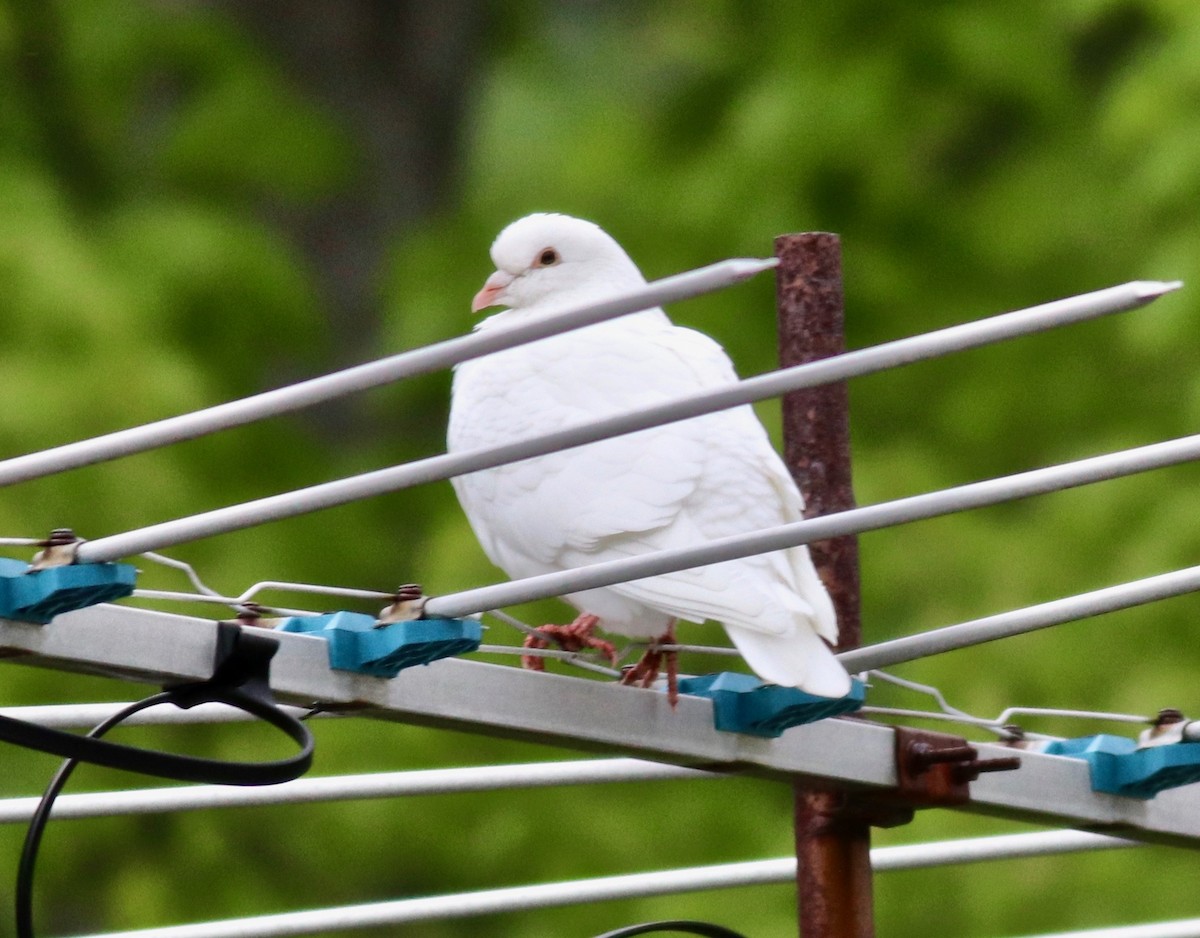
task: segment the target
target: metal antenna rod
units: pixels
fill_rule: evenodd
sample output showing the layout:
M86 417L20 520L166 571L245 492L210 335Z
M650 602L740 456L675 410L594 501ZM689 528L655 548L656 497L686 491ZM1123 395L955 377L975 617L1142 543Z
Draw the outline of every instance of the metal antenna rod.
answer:
M106 561L158 549L444 479L772 397L800 388L813 387L1112 313L1139 307L1179 287L1178 283L1134 282L1093 292L781 370L700 394L500 446L442 455L167 522L85 543L76 552L80 561Z
M1193 592L1200 591L1200 565L1019 609L843 652L838 655L840 661L854 674L1017 635Z
M607 562L432 598L425 607L430 614L454 617L709 564L845 535L866 532L1135 474L1200 459L1200 433L1191 436L900 499L792 523L757 532L717 539L707 544Z
M454 921L467 918L635 898L789 882L794 875L795 861L788 857L500 888L376 902L91 935L82 938L279 938L436 921ZM887 872L1015 858L1135 847L1139 844L1082 831L1039 831L1024 833L876 848L870 858L877 872ZM1096 932L1092 938L1175 938L1196 934L1195 930L1113 935Z
M776 265L773 259L731 259L649 283L644 287L591 304L569 308L552 317L469 334L306 381L179 416L34 453L0 461L0 487L185 441L273 416L292 412L335 398L445 368L467 360L630 313L732 286Z

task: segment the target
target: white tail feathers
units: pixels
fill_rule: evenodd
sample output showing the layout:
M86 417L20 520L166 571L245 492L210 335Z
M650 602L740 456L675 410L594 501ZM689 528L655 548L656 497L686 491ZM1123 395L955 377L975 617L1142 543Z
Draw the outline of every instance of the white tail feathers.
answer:
M807 693L828 697L841 697L849 692L851 685L849 675L828 646L813 630L809 623L800 623L790 634L774 635L727 625L728 632L750 668L765 681L785 686L795 687Z
M798 547L787 552L796 580L796 593L807 601L811 605L814 614L811 624L818 634L832 644L838 641L838 624L836 610L806 547Z

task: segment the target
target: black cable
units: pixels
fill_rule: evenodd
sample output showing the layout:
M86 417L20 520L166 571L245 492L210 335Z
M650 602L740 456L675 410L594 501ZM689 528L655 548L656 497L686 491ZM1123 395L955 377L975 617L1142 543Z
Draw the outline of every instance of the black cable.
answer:
M704 938L747 938L740 933L716 924L684 920L667 921L646 923L625 927L596 936L596 938L623 938L655 932L672 932L704 936Z
M279 645L276 636L242 628L235 624L222 622L218 625L214 673L207 681L174 686L143 702L147 706L170 702L183 709L210 702L223 703L253 715L284 732L300 746L300 751L290 758L261 762L232 762L176 754L99 741L93 734L82 736L0 716L0 740L74 760L185 782L247 786L276 784L300 777L311 765L314 741L308 726L276 705L268 684L269 663Z
M0 740L65 758L152 776L193 783L251 786L276 784L298 778L311 764L314 742L307 726L273 704L236 689L220 689L193 700L175 690L167 690L148 699L154 703L173 703L186 709L202 702L220 702L242 710L282 730L301 747L300 753L286 759L262 762L232 762L151 750L100 741L91 734L82 736L0 716Z
M17 938L34 938L32 914L32 886L37 855L47 821L54 802L80 760L70 758L63 762L49 783L31 819L22 850L18 868L15 896ZM87 734L87 738L98 739L119 723L138 712L163 703L172 702L170 692L163 692L128 706L104 721Z
M273 636L250 633L231 623L218 623L214 676L207 681L172 687L128 706L108 718L83 737L0 716L0 740L66 757L47 787L31 819L19 863L15 897L17 938L33 938L32 895L36 857L53 804L80 761L177 780L213 784L246 785L276 784L300 777L311 765L315 740L307 726L275 704L268 683L269 662L279 644ZM170 703L184 709L208 702L220 702L245 711L283 731L300 746L300 752L290 758L264 762L229 762L143 749L100 741L103 735L130 716L154 706Z

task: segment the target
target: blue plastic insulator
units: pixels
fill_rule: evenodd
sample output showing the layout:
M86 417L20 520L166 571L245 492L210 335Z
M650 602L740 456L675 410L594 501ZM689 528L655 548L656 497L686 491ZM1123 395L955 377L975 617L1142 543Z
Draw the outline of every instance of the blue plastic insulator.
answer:
M795 688L766 684L750 675L731 671L682 679L678 683L680 693L713 699L714 726L719 730L776 738L787 728L855 711L862 707L865 697L865 687L859 680L853 680L850 692L842 698L831 698L809 694Z
M277 626L277 630L318 635L328 641L330 668L389 678L394 677L403 669L476 650L482 639L482 625L476 620L432 618L391 623L380 626L375 618L365 614L343 611L316 616L298 616L285 619Z
M1094 736L1051 742L1044 749L1044 753L1083 759L1089 763L1092 790L1141 799L1151 799L1161 791L1200 781L1200 743L1178 742L1155 746L1139 747L1133 739L1101 733Z
M40 624L46 624L59 614L128 596L135 587L137 570L132 565L118 563L85 563L51 567L33 571L28 563L10 558L0 558L0 618Z

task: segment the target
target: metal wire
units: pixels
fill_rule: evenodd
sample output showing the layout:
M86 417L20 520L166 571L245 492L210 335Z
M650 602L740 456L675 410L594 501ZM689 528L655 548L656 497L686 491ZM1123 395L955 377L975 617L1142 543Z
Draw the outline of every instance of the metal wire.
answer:
M219 596L218 592L205 584L191 564L153 551L144 551L140 556L157 564L184 572L197 591L208 596Z
M578 652L569 652L558 649L527 648L507 645L481 644L476 651L482 653L555 659L575 667L618 679L621 675L620 670L600 664Z
M1139 281L800 365L703 393L499 446L452 453L347 478L94 540L78 547L77 556L81 561L106 561L327 508L532 457L777 396L788 391L830 383L1020 336L1141 306L1176 288L1181 284ZM498 601L470 609L472 613L511 602Z
M939 688L893 675L877 669L865 673L869 680L886 682L930 697L940 709L936 711L868 705L861 708L860 713L873 716L887 716L958 723L991 731L1002 739L1011 739L1024 737L1043 738L1036 734L1027 734L1022 730L1018 731L995 720L976 716L950 704Z
M1051 739L1055 737L1023 732L1017 733L989 719L927 710L866 705L859 709L856 714L864 716L896 717L905 719L926 720L952 723L976 727L994 732L1000 739L1007 740L1022 738Z
M994 718L978 717L951 705L937 687L902 678L876 669L867 673L872 680L880 680L931 697L939 707L939 711L873 706L864 706L859 712L865 715L896 716L909 718L939 720L974 726L990 730L1003 738L1056 739L1061 737L1029 732L1023 728L1014 726L1013 719L1018 716L1048 717L1131 723L1145 726L1154 723L1153 717L1115 712L1060 708L1010 707Z
M237 603L246 603L259 593L269 590L329 596L337 598L347 598L367 600L390 601L395 600L395 594L382 591L285 581L262 581L252 586L239 595Z
M1154 720L1150 716L1112 712L1062 708L1009 707L996 718L996 723L1010 723L1015 716L1049 717L1130 723L1144 726L1152 724Z
M948 702L939 688L908 679L902 678L875 668L868 673L871 680L879 680L931 697L943 713L972 720L980 719L952 705Z
M494 609L488 610L483 614L490 617L527 635L533 635L550 640L550 636L540 632L537 628L526 623L504 610Z
M713 646L673 643L653 644L657 650L667 652L686 652L709 655L732 657L740 657L740 652L735 648L723 646ZM650 642L633 642L632 645L638 645L649 647Z
M143 589L134 589L131 595L135 598L180 602L203 603L232 607L238 606L236 598L182 591Z
M180 592L154 591L154 598L171 599L177 598L198 601L210 600L235 607L246 604L258 594L269 590L367 600L392 601L396 594L383 591L289 581L265 580L254 584L235 597L225 597L205 583L192 564L152 551L144 551L141 556L155 563L184 572L195 589L201 596ZM314 614L303 612L297 612L293 614Z
M230 597L213 596L184 592L147 589L136 589L131 594L132 598L156 601L215 604L237 609L244 604L236 598ZM316 615L312 611L279 607L255 606L258 610L272 615L287 616L299 616Z
M554 659L575 667L619 679L622 671L599 662L599 655L582 651L569 651L553 648L533 648L521 646L497 645L481 645L476 651L485 653ZM515 629L528 636L536 636L548 642L554 642L554 637L524 622L502 610L489 610L484 614Z
M383 591L289 581L268 580L256 583L237 596L225 596L206 585L192 564L150 551L140 555L153 562L184 572L197 592L148 589L135 589L132 594L133 598L164 602L205 603L221 605L236 610L246 607L258 594L270 590L311 595L321 595L341 599L369 600L388 602L395 599L395 594ZM254 608L268 615L285 616L308 616L321 614L313 610L276 606L268 606L256 603Z

